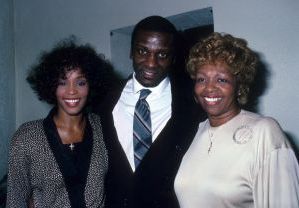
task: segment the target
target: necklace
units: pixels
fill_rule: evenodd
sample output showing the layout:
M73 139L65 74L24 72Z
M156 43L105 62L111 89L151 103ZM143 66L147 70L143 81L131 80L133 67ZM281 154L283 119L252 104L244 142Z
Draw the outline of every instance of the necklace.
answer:
M213 127L211 126L209 121L207 121L205 125L206 125L209 139L209 146L207 151L209 155L211 153L213 148L215 138L215 134L217 130L218 132L219 127Z
M211 129L210 125L208 128L208 132L210 143L208 149L208 153L209 155L213 146L213 137L214 135L212 131L211 133L210 127Z
M74 136L75 135L69 135L65 137L62 137L63 133L68 132L70 131L68 130L64 130L64 126L62 125L57 124L57 122L56 121L57 130L61 140L62 141L66 141L65 144L66 142L65 146L69 148L72 151L74 151L76 146L75 143L82 141L84 136L86 124L86 120L87 119L83 118L84 119L82 125L78 128L80 128L80 133ZM74 139L69 139L72 138ZM63 143L65 142L61 142Z
M72 142L69 146L69 147L71 150L72 152L74 150L75 146Z
M82 121L84 122L81 128L81 138L85 137L84 136L85 129L86 125L86 120ZM74 143L70 143L70 145L68 145L71 151L74 151L75 147L75 144Z

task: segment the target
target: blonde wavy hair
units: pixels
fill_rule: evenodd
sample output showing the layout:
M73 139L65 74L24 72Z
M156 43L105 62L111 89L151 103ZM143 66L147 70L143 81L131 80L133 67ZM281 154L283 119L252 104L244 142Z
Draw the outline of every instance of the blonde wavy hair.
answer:
M189 74L194 80L197 72L201 66L208 64L222 63L227 65L231 73L235 76L237 85L237 100L240 106L247 104L250 87L254 81L256 72L257 64L257 56L248 46L246 40L239 38L233 37L232 35L228 34L214 32L209 36L201 41L197 43L191 48L187 61L186 67Z

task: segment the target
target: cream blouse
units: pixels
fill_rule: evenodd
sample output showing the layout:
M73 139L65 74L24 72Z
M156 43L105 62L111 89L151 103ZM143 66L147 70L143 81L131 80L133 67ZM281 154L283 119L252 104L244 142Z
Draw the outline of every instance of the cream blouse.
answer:
M265 117L243 110L238 115L226 123L218 127L211 127L208 120L204 122L200 123L198 131L193 142L184 157L181 164L175 180L175 191L182 208L196 208L200 207L209 208L230 208L234 207L243 208L294 208L299 207L299 167L294 153L278 124L273 118Z

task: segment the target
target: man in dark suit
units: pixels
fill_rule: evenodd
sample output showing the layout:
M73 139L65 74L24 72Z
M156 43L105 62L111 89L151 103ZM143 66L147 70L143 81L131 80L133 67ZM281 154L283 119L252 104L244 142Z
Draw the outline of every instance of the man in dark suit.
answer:
M131 58L133 63L134 73L120 88L109 94L106 100L96 110L102 115L103 131L109 157L109 168L107 178L107 207L120 208L124 207L153 208L157 207L168 208L176 208L178 205L173 186L175 176L183 156L195 135L199 121L204 119L193 99L193 91L191 79L186 78L182 68L175 69L174 64L177 53L178 33L175 27L165 18L158 16L150 16L140 21L135 27L132 35L131 46ZM136 106L142 89L150 89L150 94L145 98L150 114L150 134L151 144L147 146L144 156L140 157L136 154L135 131L135 122Z

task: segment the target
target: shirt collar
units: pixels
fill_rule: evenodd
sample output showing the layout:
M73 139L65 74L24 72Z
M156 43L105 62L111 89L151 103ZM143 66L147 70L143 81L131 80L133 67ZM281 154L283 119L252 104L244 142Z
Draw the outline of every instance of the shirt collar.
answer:
M168 76L161 81L156 87L145 87L138 82L135 77L135 73L133 73L133 83L132 88L133 86L133 92L134 94L139 93L139 91L143 89L147 89L151 90L152 93L150 94L154 94L158 95L161 94L170 83L169 77Z

